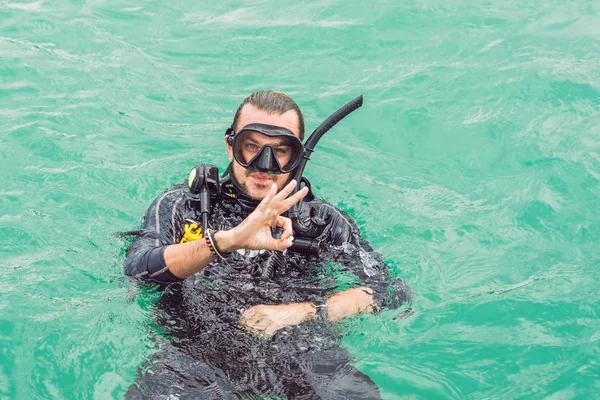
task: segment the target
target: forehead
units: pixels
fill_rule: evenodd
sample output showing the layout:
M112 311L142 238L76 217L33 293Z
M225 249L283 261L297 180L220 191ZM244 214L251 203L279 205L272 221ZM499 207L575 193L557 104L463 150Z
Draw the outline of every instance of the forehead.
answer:
M252 123L258 123L278 126L286 128L299 138L299 122L297 114L294 110L290 110L282 114L271 114L263 110L259 110L251 104L247 104L242 108L236 129L238 129Z

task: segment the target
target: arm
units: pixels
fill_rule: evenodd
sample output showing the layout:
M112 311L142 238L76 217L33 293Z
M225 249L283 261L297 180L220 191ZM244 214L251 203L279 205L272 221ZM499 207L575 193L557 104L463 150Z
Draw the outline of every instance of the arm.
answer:
M323 235L324 240L332 246L332 261L343 266L348 271L355 275L360 281L361 289L369 291L373 302L373 312L385 308L395 308L404 303L412 301L412 293L402 279L393 277L390 267L383 262L382 256L373 249L367 241L360 236L360 231L351 217L338 209L326 203L322 203L318 211L318 215L330 221ZM362 304L357 296L351 297Z
M273 335L277 330L289 326L293 326L317 318L317 307L313 304L309 302L298 303L275 305L256 305L245 311L241 318L240 323L252 331L267 336ZM352 288L335 294L328 298L326 303L328 312L328 321L333 322L337 322L347 317L366 312L373 312L377 310L370 289L366 288Z
M181 212L178 206L185 194L185 189L176 187L172 190L165 192L155 200L146 212L142 229L136 233L136 237L128 249L124 269L125 274L147 280L163 283L178 282L179 278L171 273L167 266L165 259L165 249L177 241L175 227L183 224Z
M168 191L151 206L146 216L143 230L133 243L128 252L125 269L126 274L165 283L179 281L193 275L215 259L204 239L181 244L176 242L175 225L183 225L180 209L177 206L182 195ZM277 187L274 183L271 190L255 210L239 225L228 231L220 231L215 234L214 239L218 248L223 252L228 253L243 248L261 250L284 250L292 245L291 234L292 236L291 220L280 215L306 195L309 189L304 189L287 198L295 187L296 182L292 180L281 192L277 193ZM279 226L285 229L280 239L274 239L271 234L271 226Z
M188 189L180 187L165 193L156 199L148 210L144 219L144 226L128 250L125 266L125 274L161 283L168 283L180 281L200 270L213 261L213 256L204 240L200 240L179 244L179 232L185 223L182 212Z

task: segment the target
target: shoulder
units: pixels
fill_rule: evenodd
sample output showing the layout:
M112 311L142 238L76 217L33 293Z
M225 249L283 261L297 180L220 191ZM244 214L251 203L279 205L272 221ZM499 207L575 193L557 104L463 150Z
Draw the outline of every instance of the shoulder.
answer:
M182 184L178 184L160 194L152 203L146 212L145 219L146 223L156 223L160 220L166 217L170 217L185 205L188 201L192 199L192 196L187 187Z
M177 184L171 188L166 190L157 197L152 203L151 208L158 208L185 200L191 198L191 194L189 191L188 187L183 184Z
M352 217L346 212L326 201L322 199L315 199L311 201L305 203L314 209L316 214L322 216L329 216L329 218L342 221L346 223L355 227L356 225Z
M323 233L324 239L335 245L340 245L345 242L352 242L357 241L360 235L358 227L352 217L342 210L323 200L316 199L305 204L313 209L312 213L317 220L325 226Z

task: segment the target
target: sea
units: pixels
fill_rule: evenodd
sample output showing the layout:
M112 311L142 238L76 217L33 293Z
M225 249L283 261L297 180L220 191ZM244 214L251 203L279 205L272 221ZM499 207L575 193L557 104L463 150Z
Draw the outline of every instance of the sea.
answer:
M135 380L138 369L158 350L153 306L159 293L147 293L122 273L128 240L114 233L137 229L149 204L172 185L185 181L192 166L208 162L224 170L228 163L223 135L242 99L256 90L271 89L289 93L304 111L308 133L337 108L362 93L365 104L325 134L304 171L315 193L351 215L371 245L414 292L413 315L399 319L394 309L344 320L342 344L352 354L354 365L379 386L383 399L598 399L600 395L600 2L588 0L527 2L511 0L457 1L393 0L246 1L0 0L0 399L120 399Z

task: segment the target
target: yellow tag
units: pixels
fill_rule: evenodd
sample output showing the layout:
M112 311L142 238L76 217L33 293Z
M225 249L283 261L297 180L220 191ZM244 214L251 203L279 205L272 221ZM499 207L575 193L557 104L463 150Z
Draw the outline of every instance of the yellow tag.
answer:
M184 227L184 233L180 243L185 243L191 241L202 239L203 235L202 234L202 229L198 224L194 223L186 223Z

